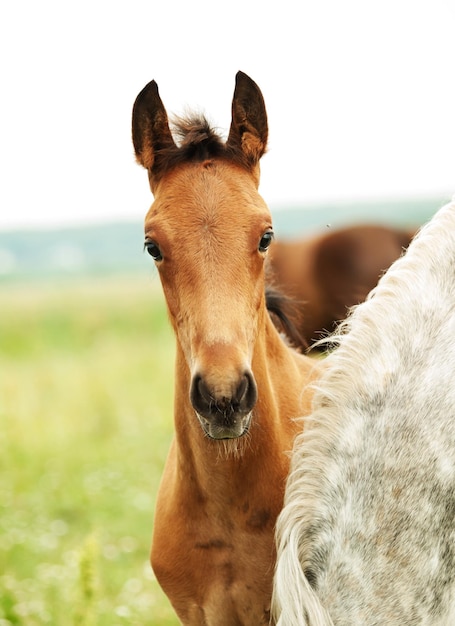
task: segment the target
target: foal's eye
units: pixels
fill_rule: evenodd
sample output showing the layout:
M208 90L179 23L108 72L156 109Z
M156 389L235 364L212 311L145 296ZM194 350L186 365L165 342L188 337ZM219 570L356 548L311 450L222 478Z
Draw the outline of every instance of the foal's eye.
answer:
M161 252L157 244L151 240L146 240L144 245L148 253L154 260L155 261L161 261L163 257L162 256Z
M266 231L261 238L259 244L258 249L260 252L264 252L267 250L271 243L274 237L273 231L269 230L271 231Z

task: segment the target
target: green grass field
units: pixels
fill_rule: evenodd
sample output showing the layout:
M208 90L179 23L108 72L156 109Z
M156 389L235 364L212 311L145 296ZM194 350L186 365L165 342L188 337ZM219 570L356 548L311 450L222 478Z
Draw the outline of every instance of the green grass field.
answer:
M175 625L179 623L153 576L148 559L151 537L155 496L173 429L172 414L174 344L157 278L140 276L131 278L100 277L64 283L0 284L0 626L123 626Z

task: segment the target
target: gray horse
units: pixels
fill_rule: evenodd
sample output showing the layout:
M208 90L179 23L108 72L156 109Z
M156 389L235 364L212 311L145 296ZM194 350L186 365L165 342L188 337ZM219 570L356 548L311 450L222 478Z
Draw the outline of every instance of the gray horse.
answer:
M431 221L422 228L404 255L395 262L364 303L355 308L335 339L339 347L328 358L328 369L318 384L310 419L305 422L305 430L295 442L284 507L277 524L278 557L274 585L274 616L278 626L380 626L454 625L455 617L455 200L438 211Z

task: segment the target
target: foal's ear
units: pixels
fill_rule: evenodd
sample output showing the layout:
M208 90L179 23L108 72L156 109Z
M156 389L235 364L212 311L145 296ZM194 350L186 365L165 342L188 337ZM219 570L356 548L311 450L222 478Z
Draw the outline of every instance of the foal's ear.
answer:
M153 80L144 87L137 97L133 106L132 121L132 137L137 161L152 174L154 169L157 169L156 157L159 151L175 145L169 126L167 114L161 99L159 95L157 83Z
M232 118L230 130L227 142L227 147L240 148L249 163L256 165L266 150L268 134L267 114L262 94L256 83L244 73L239 71L236 76L236 82L232 105Z

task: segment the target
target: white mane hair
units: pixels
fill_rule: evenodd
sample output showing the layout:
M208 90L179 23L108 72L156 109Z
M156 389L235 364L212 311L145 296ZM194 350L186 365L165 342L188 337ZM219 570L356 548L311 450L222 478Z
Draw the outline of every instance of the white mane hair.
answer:
M277 522L277 558L273 603L274 619L279 626L382 626L455 625L455 197L422 228L404 255L393 264L364 303L354 308L337 339L339 346L327 359L327 370L318 383L311 416L305 423L305 430L295 441L283 510Z

